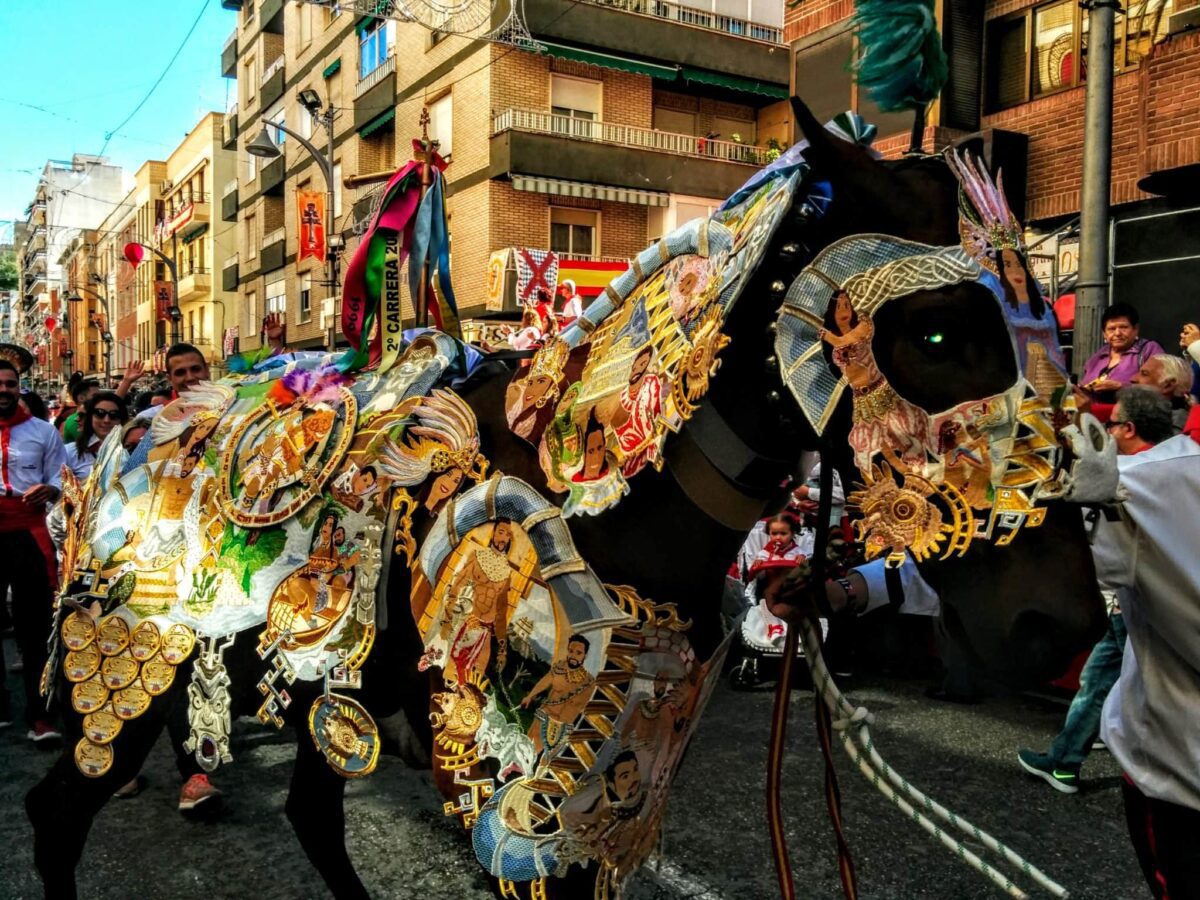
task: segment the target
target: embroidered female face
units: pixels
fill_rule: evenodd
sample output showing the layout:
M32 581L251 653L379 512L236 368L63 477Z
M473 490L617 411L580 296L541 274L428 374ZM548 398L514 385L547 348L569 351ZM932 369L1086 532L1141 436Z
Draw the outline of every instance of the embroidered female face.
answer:
M834 296L834 321L840 334L844 335L853 329L858 324L858 316L853 307L849 294L845 291L838 291Z
M457 491L464 478L462 469L455 467L451 467L437 476L430 486L429 493L424 505L431 511L435 511L450 497Z
M598 426L588 430L585 437L584 462L582 473L585 479L594 479L599 477L603 472L605 462L606 448L605 434L602 427Z
M1020 256L1014 249L1002 249L1000 253L1000 271L1002 279L1011 288L1019 303L1029 303L1029 298L1027 278L1024 264Z

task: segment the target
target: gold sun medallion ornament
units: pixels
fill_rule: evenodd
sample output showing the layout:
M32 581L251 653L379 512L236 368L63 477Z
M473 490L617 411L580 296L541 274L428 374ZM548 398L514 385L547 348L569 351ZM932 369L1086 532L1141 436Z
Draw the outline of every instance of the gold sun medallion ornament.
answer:
M362 777L371 773L377 765L381 746L377 728L372 718L360 704L349 698L334 694L319 696L310 709L308 720L310 733L316 745L331 766L342 775L348 777Z

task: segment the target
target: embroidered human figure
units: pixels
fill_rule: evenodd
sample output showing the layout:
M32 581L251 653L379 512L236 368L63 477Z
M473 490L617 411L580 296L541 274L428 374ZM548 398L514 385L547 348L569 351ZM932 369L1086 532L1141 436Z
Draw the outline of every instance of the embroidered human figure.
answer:
M450 589L451 607L462 620L451 641L449 655L454 668L454 684L465 684L471 672L484 673L491 658L491 643L494 636L497 643L496 668L503 669L507 659L507 609L512 570L507 554L512 542L512 526L508 519L498 519L495 524L487 547L475 547Z
M927 413L898 395L884 377L875 359L872 344L875 332L870 316L858 316L847 291L838 289L832 299L832 327L819 330L820 338L833 347L833 361L853 391L853 420L848 439L855 453L856 466L863 471L868 471L872 455L880 452L895 468L904 471L924 464L930 426Z
M624 458L622 472L629 477L639 471L655 452L654 439L656 433L655 424L662 410L664 387L664 378L650 370L655 353L648 343L635 356L631 368L628 382L619 395L619 405L610 423L617 438L618 447Z
M535 751L539 753L544 749L553 754L563 745L573 725L591 698L595 683L594 676L583 667L590 644L584 635L572 634L568 640L566 657L553 663L549 672L541 678L521 701L521 708L528 709L541 694L546 694L538 705L530 735L534 742Z

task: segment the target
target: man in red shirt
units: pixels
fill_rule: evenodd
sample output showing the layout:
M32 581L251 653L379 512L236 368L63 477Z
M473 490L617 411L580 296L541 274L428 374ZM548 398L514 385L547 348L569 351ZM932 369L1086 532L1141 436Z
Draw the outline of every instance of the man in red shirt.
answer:
M56 429L47 422L32 416L20 403L20 372L10 357L0 358L0 597L5 588L11 588L16 639L23 658L23 676L25 691L25 713L29 738L37 743L62 737L48 721L38 685L47 656L47 639L52 623L52 601L57 578L57 561L46 523L47 506L59 497L66 449ZM0 686L0 728L12 724L8 693ZM6 671L0 657L0 672Z

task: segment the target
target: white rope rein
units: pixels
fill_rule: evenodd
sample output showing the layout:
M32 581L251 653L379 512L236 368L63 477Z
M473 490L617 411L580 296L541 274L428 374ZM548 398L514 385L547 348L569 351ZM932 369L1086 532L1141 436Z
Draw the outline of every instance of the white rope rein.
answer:
M985 846L1058 898L1068 898L1068 891L1003 843L925 795L889 766L876 749L868 728L875 720L867 708L853 706L835 684L822 658L820 637L809 619L803 619L800 625L806 660L816 689L830 712L832 721L851 760L881 793L907 816L958 856L1014 898L1027 898L1027 894L1009 878L970 850L952 834L944 830L933 818L942 820Z

